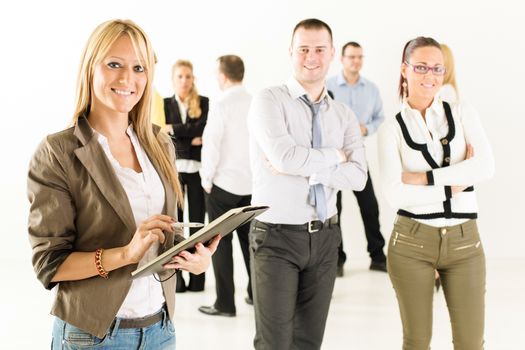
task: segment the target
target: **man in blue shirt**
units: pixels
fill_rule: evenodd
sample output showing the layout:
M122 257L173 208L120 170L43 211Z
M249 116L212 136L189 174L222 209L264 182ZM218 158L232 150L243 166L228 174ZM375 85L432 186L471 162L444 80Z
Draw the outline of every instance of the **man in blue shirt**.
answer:
M361 46L355 42L348 42L343 46L341 60L343 69L339 74L328 79L327 88L334 94L334 99L349 106L356 115L360 124L361 134L365 137L376 132L379 126L384 120L384 115L381 97L376 85L359 74L362 67L363 53ZM386 271L386 259L383 249L385 241L380 231L379 218L379 211L371 180L370 173L363 192L354 191L360 209L368 244L367 249L371 258L370 270ZM346 259L346 255L343 249L342 242L339 248L338 271L338 277L343 275L343 265ZM338 192L338 211L339 217L341 212L341 192Z

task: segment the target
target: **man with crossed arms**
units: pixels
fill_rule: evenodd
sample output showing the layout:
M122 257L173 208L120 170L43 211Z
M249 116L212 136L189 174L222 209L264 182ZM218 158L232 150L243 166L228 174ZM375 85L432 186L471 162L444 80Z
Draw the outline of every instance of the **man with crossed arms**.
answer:
M325 78L334 54L331 29L327 24L317 19L306 19L297 24L293 32L290 55L294 72L288 82L282 85L265 89L253 98L248 121L250 133L250 156L253 178L252 205L267 205L271 208L253 221L250 233L250 246L256 327L255 348L259 350L320 349L336 275L337 259L337 248L341 240L336 207L336 192L341 189L361 190L368 179L365 155L358 121L348 107L330 98L325 87Z

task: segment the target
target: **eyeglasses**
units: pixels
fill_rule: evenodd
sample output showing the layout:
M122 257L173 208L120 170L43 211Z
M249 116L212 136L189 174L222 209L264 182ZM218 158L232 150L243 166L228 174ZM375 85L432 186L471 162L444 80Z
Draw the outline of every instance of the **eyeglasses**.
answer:
M420 74L427 74L430 69L432 71L434 75L438 76L442 76L446 73L446 69L443 65L439 65L432 67L425 65L419 64L413 65L407 62L404 63L409 66L410 66L415 73Z
M351 59L351 60L354 59L358 59L362 60L364 56L362 55L343 55L344 58Z

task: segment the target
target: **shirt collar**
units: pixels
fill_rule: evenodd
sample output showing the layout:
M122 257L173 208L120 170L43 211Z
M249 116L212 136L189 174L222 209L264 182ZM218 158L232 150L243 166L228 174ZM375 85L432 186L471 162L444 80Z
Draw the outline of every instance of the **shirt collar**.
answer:
M184 103L180 98L176 92L174 95L175 99L179 105L179 106L183 106L184 104Z
M297 99L303 96L304 95L308 95L306 91L296 79L292 76L293 77L290 77L286 84L290 94L293 99ZM326 86L324 86L319 101L322 101L326 99L328 95L327 92Z
M444 113L442 103L442 101L440 97L436 95L433 101L429 107L428 106L427 110L439 115ZM402 104L402 109L405 111L409 111L412 113L416 112L419 113L419 111L417 111L410 106L406 100Z
M109 146L109 144L107 138L96 130L94 129L92 129L94 134L97 138L101 144ZM127 128L126 130L126 134L134 141L135 141L137 137L134 131L132 123L130 123Z

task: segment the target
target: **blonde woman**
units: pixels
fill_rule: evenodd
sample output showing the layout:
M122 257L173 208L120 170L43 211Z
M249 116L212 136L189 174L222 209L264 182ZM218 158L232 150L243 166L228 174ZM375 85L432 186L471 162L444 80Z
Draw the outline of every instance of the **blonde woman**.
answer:
M384 124L379 135L379 150L383 187L390 205L398 210L388 250L388 273L396 293L403 327L403 350L428 350L431 342L433 293L435 270L439 272L450 316L454 346L455 350L482 350L484 345L485 287L485 258L476 220L478 213L476 194L473 186L491 177L494 171L494 161L491 148L476 111L468 105L443 102L437 94L443 83L446 70L440 45L433 38L419 37L407 42L403 51L400 72L400 96L404 100L395 119Z
M113 20L100 24L90 36L81 59L73 124L69 129L47 136L37 149L30 163L28 179L28 194L30 202L29 237L33 250L33 265L38 278L47 290L57 286L56 297L51 313L56 316L53 332L52 349L96 348L101 349L175 349L175 336L172 320L174 314L175 284L173 269L187 270L197 274L206 270L218 243L218 238L209 246L198 245L195 253L183 252L165 266L165 272L131 281L130 273L181 239L180 230L173 229L171 224L177 220L176 207L182 195L177 173L173 164L174 152L170 138L150 124L151 84L153 80L154 56L150 41L140 27L128 20Z
M164 98L164 105L167 129L171 136L175 145L176 153L176 165L179 172L179 178L184 192L187 196L189 220L193 222L204 222L205 212L205 206L204 191L201 185L201 179L199 174L203 132L207 119L209 107L209 99L198 94L193 73L193 66L189 60L177 60L173 66L172 71L172 80L175 93L172 97ZM190 280L186 287L181 271L177 275L177 292L192 291L204 291L205 279L205 274L198 275L190 274ZM182 222L183 211L179 209L179 217ZM199 229L191 229L190 234L195 232Z
M443 79L443 84L439 92L440 97L445 101L452 103L458 102L459 97L457 84L456 79L455 64L453 55L451 49L445 44L441 43L440 45L444 60L444 65L446 69L446 72Z

